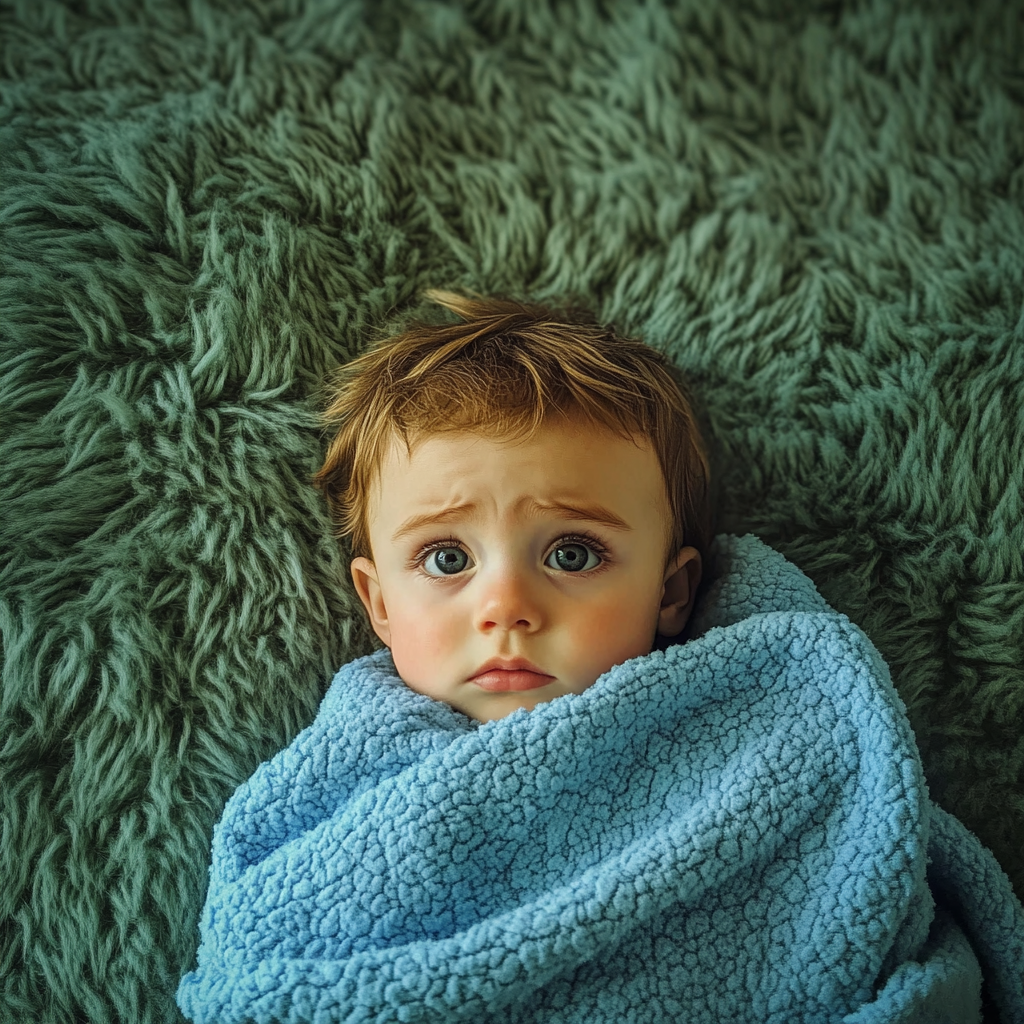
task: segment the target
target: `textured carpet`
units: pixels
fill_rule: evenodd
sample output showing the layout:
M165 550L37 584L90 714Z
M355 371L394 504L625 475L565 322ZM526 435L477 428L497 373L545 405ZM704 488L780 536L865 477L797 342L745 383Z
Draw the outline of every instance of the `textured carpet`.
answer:
M419 306L417 292L432 285L551 299L577 295L601 318L667 352L691 374L718 442L721 531L754 532L808 572L827 600L863 627L887 659L917 734L933 796L988 844L1024 897L1024 203L1024 19L1020 3L628 3L245 1L29 3L2 5L0 109L2 415L0 613L4 660L0 729L0 1021L178 1021L172 993L196 949L212 827L233 788L310 721L337 666L373 649L319 496L306 483L323 447L313 412L322 375Z

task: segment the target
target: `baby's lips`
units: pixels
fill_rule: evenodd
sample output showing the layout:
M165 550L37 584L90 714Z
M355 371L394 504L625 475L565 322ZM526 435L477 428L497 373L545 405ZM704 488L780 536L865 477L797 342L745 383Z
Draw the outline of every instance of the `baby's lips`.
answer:
M488 692L518 692L532 690L545 686L554 681L554 677L546 674L524 670L516 670L512 671L494 669L472 677L471 682Z

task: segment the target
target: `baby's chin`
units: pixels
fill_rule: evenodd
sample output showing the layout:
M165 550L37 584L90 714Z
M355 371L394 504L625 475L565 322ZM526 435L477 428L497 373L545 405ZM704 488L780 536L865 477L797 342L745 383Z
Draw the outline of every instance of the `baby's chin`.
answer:
M480 723L501 720L516 711L522 709L530 711L542 703L555 699L555 697L550 697L545 700L541 698L529 700L503 700L495 703L491 706L482 708L478 706L459 708L453 702L452 706L474 720Z
M582 693L593 681L586 684L576 681L569 683L557 679L546 685L532 690L499 692L486 691L468 681L454 688L435 686L418 681L411 681L402 677L409 689L446 704L455 710L480 723L499 720L521 709L529 711L542 704L570 694Z
M581 693L593 683L585 685L578 683L569 686L557 680L550 685L530 691L517 691L502 693L468 693L463 698L461 694L445 702L470 718L481 723L500 720L520 709L530 711L540 705L568 695Z
M565 696L581 694L612 668L622 662L616 662L590 678L595 669L592 665L584 678L566 679L562 677L553 679L547 684L533 689L500 691L486 689L469 681L458 683L408 678L396 661L396 668L400 677L409 689L443 703L479 723L501 720L519 710L530 711L541 705Z

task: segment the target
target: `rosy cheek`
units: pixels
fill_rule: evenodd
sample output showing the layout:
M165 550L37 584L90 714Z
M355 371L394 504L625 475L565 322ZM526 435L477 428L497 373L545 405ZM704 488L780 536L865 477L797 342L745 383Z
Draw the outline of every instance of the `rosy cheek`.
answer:
M585 663L600 672L631 657L649 653L653 621L648 624L641 613L638 602L619 601L591 608L576 632L577 640L576 647Z
M455 627L443 615L433 614L429 608L407 609L391 619L392 629L392 655L399 673L408 683L418 683L430 688L444 673L444 665L451 657L458 644Z

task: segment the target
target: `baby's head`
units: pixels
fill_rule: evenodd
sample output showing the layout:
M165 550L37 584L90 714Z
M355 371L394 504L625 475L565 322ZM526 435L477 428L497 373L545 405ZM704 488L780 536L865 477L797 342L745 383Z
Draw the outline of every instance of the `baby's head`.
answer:
M612 666L650 652L659 638L678 637L691 613L712 537L708 457L682 381L660 353L575 313L567 318L539 306L432 290L425 296L460 315L462 323L438 325L415 323L339 369L325 421L338 429L315 481L327 495L339 537L351 536L353 582L376 634L390 649L397 671L408 686L484 723L569 693L581 693Z

